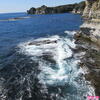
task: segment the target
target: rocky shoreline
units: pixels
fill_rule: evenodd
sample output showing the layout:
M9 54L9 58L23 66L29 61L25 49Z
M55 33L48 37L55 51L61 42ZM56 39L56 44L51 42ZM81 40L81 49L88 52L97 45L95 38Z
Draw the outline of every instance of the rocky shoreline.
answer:
M96 96L100 96L100 12L99 14L100 10L100 0L86 0L86 6L83 13L83 17L85 20L85 22L80 27L80 29L78 33L76 34L75 35L76 42L77 46L77 50L75 50L79 53L82 52L80 53L84 52L84 54L81 59L81 63L79 63L82 68L87 70L85 75L86 80L90 81L93 86L95 90Z
M85 76L86 80L90 81L95 90L96 95L99 96L100 96L100 47L89 39L90 38L85 37L82 33L77 33L75 36L77 46L76 48L76 52L79 53L83 53L83 54L80 60L82 61L78 64L82 67L82 68L86 70L86 72Z

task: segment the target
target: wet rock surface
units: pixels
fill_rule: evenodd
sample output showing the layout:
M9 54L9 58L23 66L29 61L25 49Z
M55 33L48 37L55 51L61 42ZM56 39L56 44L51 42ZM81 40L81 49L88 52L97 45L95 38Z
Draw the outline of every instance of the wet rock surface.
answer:
M45 44L56 43L57 43L57 40L49 41L51 40L46 40L42 41L35 41L28 44L29 45L40 45L43 44L41 45Z
M86 6L83 13L83 17L85 20L85 21L82 26L81 24L80 30L75 36L77 47L77 52L84 52L86 53L82 56L80 65L81 67L86 69L87 71L85 75L85 78L89 81L91 82L95 89L95 92L97 96L100 96L100 21L99 23L100 19L100 0L86 0L85 3L86 1Z
M91 82L95 89L95 92L97 96L100 96L100 47L95 43L91 41L88 37L88 35L86 38L86 34L84 37L84 34L79 33L75 35L76 42L77 46L77 53L84 52L86 53L82 56L81 61L81 63L79 64L84 70L84 67L87 71L85 75L85 78L89 81Z

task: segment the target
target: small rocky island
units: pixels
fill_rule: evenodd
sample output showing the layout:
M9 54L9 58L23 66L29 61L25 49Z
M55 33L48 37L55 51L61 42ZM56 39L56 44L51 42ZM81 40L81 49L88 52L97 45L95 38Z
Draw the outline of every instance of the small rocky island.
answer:
M27 12L29 14L48 14L61 13L71 12L76 13L82 14L85 7L85 2L83 1L79 3L65 5L54 7L48 7L44 5L38 8L33 8L35 7L30 8Z

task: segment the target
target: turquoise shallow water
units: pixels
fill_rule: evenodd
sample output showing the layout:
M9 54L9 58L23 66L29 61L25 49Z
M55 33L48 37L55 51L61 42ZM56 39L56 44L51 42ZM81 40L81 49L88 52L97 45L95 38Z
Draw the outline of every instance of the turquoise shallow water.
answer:
M75 54L73 51L74 50L76 46L74 42L73 35L74 35L76 30L79 30L79 27L82 23L81 17L80 15L70 14L66 13L66 14L41 15L28 15L24 13L13 13L11 14L0 14L0 99L3 100L86 100L87 95L94 95L93 89L91 86L87 85L87 83L83 76L84 72L78 65L78 63L80 60ZM12 20L10 19L16 18L14 19L19 18L19 17L23 19Z

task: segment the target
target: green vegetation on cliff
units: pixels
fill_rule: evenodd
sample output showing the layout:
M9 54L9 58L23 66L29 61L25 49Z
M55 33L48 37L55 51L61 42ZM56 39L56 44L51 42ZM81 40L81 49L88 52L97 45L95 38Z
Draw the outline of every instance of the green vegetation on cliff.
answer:
M65 5L54 7L48 7L44 5L38 8L33 8L35 7L30 8L27 12L29 14L47 14L60 13L65 13L70 12L82 14L85 7L85 2L83 1L78 4L77 3L73 4Z

